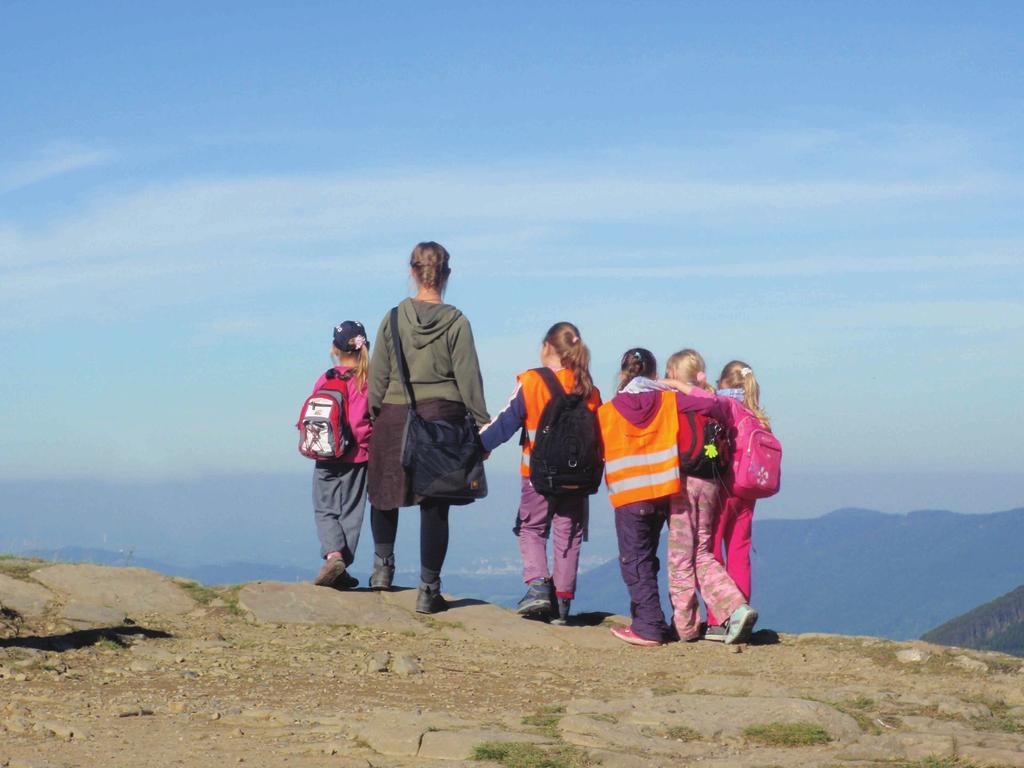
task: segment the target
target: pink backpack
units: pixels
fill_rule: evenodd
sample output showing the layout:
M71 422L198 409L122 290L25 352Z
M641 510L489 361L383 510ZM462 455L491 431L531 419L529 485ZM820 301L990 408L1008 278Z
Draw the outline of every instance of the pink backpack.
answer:
M777 493L780 487L782 448L777 438L753 415L742 417L736 426L737 431L730 490L733 495L745 499L756 499L769 497Z

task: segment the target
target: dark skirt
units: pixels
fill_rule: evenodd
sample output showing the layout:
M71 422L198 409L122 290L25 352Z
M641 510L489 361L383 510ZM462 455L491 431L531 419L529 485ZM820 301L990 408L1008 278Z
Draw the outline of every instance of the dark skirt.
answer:
M423 499L413 496L408 478L401 462L401 456L409 406L384 403L375 420L369 444L368 493L371 504L381 510L412 506L420 503ZM429 399L417 403L417 412L425 419L457 422L465 419L466 409L463 403L439 399Z

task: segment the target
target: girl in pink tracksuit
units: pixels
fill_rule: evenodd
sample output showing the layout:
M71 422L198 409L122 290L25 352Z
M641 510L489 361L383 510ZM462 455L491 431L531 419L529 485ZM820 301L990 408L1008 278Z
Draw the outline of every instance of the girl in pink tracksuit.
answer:
M727 572L745 598L749 600L751 592L751 575L750 556L752 523L755 501L738 497L728 492L728 481L720 497L719 508L712 544L715 557L720 563L724 562ZM675 387L698 396L715 397L724 405L730 437L734 444L739 423L746 418L755 418L766 430L771 425L759 402L760 390L753 369L743 361L733 360L724 367L717 383L717 389L714 395L696 387L682 384ZM723 640L727 630L719 625L728 618L709 611L705 639Z
M729 644L745 640L757 618L757 614L747 603L747 599L715 556L713 549L720 494L720 480L689 476L683 478L682 490L670 498L668 556L668 584L673 610L675 627L681 641L693 641L701 638L700 615L697 596L698 588L709 611L727 619L726 634L722 639ZM705 361L696 350L686 349L670 356L666 368L667 380L692 386L691 394L714 392L706 382Z
M346 419L352 433L353 444L346 454L335 460L317 460L314 472L312 490L314 517L324 563L314 581L315 585L351 590L359 581L347 572L347 567L353 562L362 527L367 489L368 444L372 428L369 416L367 380L369 364L369 347L364 326L356 321L345 321L334 328L331 354L336 365L320 376L313 388L313 393L323 387L328 378L343 378L347 384Z

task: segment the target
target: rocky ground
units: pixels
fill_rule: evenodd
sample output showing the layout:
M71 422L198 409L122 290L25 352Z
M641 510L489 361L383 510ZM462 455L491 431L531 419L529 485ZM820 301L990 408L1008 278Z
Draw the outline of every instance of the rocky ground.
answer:
M735 649L707 642L643 649L624 646L607 632L618 617L584 616L579 626L559 628L520 619L503 608L458 598L449 612L428 618L412 613L415 591L343 593L301 584L257 583L213 590L140 570L4 559L0 567L0 766L227 766L503 766L521 768L680 766L1024 766L1024 661L1001 655L853 637L759 633L754 644Z

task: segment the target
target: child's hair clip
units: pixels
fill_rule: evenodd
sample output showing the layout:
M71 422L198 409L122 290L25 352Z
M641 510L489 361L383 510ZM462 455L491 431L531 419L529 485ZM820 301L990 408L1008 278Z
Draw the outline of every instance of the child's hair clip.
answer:
M752 372L751 368L747 367L743 367L740 371L741 376L745 377L752 373Z

